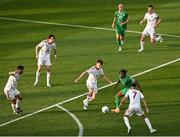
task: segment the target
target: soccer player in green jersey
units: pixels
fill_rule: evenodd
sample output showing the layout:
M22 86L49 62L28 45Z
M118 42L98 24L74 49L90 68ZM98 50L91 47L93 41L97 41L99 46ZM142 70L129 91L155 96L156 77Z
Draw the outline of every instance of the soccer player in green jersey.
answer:
M138 81L131 77L127 75L127 71L123 69L119 72L119 79L115 86L115 88L117 87L120 82L121 82L124 88L116 94L115 99L115 104L116 108L111 110L112 111L116 113L119 113L120 111L119 106L120 108L120 98L123 97L130 88L132 84L132 83L136 83L138 90L140 90L142 93L142 90L138 82Z
M112 24L112 28L115 28L116 25L116 37L117 43L119 46L119 51L122 51L122 47L124 44L124 40L125 32L127 28L127 24L129 20L128 18L128 14L125 10L124 12L124 8L123 4L119 4L118 7L118 11L116 11L114 15L114 19Z

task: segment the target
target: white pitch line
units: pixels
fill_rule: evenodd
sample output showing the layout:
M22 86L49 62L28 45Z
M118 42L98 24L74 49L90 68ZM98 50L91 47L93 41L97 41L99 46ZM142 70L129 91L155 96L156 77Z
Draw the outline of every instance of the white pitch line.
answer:
M81 122L80 121L73 113L61 106L57 105L56 107L61 109L65 112L69 114L76 122L79 128L79 135L77 136L82 137L83 135L83 127Z
M60 23L50 22L44 21L30 20L24 19L12 18L4 17L0 17L1 20L8 20L15 21L26 22L33 23L42 24L51 25L62 26L73 27L80 28L91 29L102 30L111 31L115 31L115 29L109 28L98 27L88 26L81 25L69 24ZM158 34L156 35L160 35L168 37L180 38L180 36L178 35L162 34ZM127 32L132 33L140 34L143 33L139 31L127 30Z
M39 113L52 108L58 106L56 105L61 105L72 101L77 99L86 95L88 93L84 93L84 94L79 95L69 99L63 101L58 103L45 108L39 110L21 117L14 119L4 123L0 124L0 127L2 127L11 123L21 120ZM152 68L136 74L131 77L136 77L141 75L147 73L156 69L159 69L160 68L176 62L180 61L180 58L178 58L174 60L163 64ZM111 83L113 84L109 84L102 87L98 88L98 91L105 88L112 86L117 83L115 82Z

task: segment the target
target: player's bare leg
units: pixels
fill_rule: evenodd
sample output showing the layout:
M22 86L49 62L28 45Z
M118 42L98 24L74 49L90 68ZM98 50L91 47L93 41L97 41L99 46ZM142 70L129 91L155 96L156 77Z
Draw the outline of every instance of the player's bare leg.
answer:
M46 66L46 72L47 70L46 74L47 72L47 87L51 87L50 81L50 77L51 73L50 66Z
M20 104L20 100L21 102L23 98L21 94L17 95L16 96L16 111L19 113L23 112L20 107L19 102Z
M122 51L122 47L124 43L124 36L117 34L116 35L117 45L118 43L119 47L118 51Z
M16 97L15 99L11 101L11 105L13 112L13 114L18 115L20 115L20 113L21 112L17 111L16 106Z
M123 97L123 94L120 92L122 91L118 92L116 96L115 97L115 102L116 108L115 109L111 109L112 112L119 113L120 111L120 107L119 109L120 103L120 97Z
M84 109L85 110L87 110L88 104L90 101L95 100L96 96L96 93L92 90L94 89L89 89L89 91L87 95L87 97L84 101L83 99Z
M144 117L145 122L148 127L151 134L155 133L157 130L152 128L152 127L151 123L149 119L146 115L147 114L142 115L143 119Z
M144 45L145 37L147 37L143 34L142 34L140 42L140 46L141 48L137 51L140 52L144 51Z
M38 65L37 71L36 74L36 79L34 85L34 86L38 86L37 85L40 79L40 74L42 69L42 65Z

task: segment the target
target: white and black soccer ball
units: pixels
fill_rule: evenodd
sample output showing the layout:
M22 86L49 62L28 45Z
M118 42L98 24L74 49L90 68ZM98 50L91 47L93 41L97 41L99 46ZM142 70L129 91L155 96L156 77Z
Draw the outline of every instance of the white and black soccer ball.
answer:
M103 106L102 109L102 113L106 113L109 112L109 108L107 106Z

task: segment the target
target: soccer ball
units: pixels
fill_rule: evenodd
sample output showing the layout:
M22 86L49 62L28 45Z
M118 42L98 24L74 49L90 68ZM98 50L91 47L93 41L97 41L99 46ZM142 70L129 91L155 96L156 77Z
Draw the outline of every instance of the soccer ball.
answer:
M109 112L109 108L107 106L103 106L102 109L102 113L106 113Z

